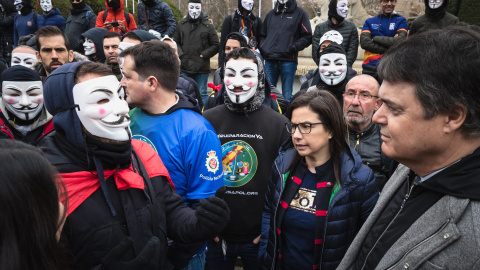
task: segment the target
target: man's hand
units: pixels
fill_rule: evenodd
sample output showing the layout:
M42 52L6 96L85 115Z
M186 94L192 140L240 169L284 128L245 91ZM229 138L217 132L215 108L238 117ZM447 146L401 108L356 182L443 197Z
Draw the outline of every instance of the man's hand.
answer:
M111 23L104 23L104 28L108 30L110 30L112 27Z
M140 270L157 269L160 256L160 241L157 237L153 236L148 242L138 256L132 260L126 262L122 260L128 250L132 248L133 243L133 239L131 237L127 237L118 245L114 248L111 251L104 259L102 263L101 269L106 270Z
M201 57L203 58L203 55L201 53L200 56Z
M127 30L123 23L125 21L121 20L118 20L120 21L117 21L119 25L118 27L122 33L128 32L127 31Z
M198 220L197 223L197 232L200 236L206 240L211 239L215 237L225 228L228 223L230 219L230 212L228 207L224 200L213 196L211 196L207 199L201 199L200 204L195 213Z
M257 237L252 241L254 245L257 245L259 242L259 238L260 240L261 235L260 235Z

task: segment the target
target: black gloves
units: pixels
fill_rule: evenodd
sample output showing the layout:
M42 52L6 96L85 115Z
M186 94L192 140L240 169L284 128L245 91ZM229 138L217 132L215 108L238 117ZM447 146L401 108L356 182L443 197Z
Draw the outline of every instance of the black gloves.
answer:
M200 205L195 213L198 220L197 225L197 232L200 236L206 240L212 239L218 235L226 226L230 219L230 213L229 209L227 205L224 200L217 197L211 196L207 199L200 199ZM221 188L217 192L217 196L222 197L225 191L225 187Z
M130 261L122 261L123 257L130 247L131 249L133 244L133 239L130 237L126 237L121 243L111 250L111 251L104 259L102 263L101 269L108 270L143 270L158 269L158 264L160 256L160 241L157 237L153 236L148 242L145 246L141 252L137 257Z

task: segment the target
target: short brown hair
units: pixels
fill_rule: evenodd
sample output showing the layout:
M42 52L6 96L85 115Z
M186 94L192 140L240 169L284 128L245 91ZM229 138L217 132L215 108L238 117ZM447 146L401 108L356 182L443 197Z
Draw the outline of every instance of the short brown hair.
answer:
M39 40L40 37L46 37L61 36L63 37L65 46L67 50L70 50L70 46L69 41L65 34L56 26L50 26L52 25L48 26L45 26L39 29L35 32L35 38L37 50L40 51L41 47Z
M75 81L74 79L75 84L77 84L80 78L88 74L94 74L102 76L114 75L113 71L106 65L102 63L92 62L85 62L78 67L75 74Z

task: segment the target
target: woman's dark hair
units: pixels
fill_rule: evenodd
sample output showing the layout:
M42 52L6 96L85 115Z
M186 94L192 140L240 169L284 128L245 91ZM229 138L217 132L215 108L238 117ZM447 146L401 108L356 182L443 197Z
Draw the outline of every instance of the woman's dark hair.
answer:
M299 96L292 101L287 109L286 115L289 120L291 120L293 111L298 108L307 107L318 115L319 118L322 122L324 127L333 135L329 142L329 147L334 166L334 173L337 183L340 183L340 177L341 155L342 152L347 152L347 144L345 140L345 130L342 110L337 100L329 91L323 90L313 90ZM297 152L296 156L291 164L291 168L293 168L297 165L301 158Z
M32 146L15 140L0 139L0 265L0 269L5 270L28 269L66 269L62 254L56 238L56 233L60 225L59 200L59 194L64 197L62 186L56 178L57 172L39 150ZM66 211L61 218L65 218Z

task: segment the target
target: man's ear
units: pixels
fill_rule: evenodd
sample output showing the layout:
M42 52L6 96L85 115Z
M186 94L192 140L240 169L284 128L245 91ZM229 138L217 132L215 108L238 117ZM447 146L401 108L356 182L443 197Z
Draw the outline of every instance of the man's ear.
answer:
M74 58L74 54L73 50L70 50L69 53L69 57L68 58L69 62L73 62Z
M377 111L383 103L383 102L380 98L376 98L375 106L374 111Z
M36 59L37 57L38 62L42 63L42 61L41 57L39 53L39 51L35 51Z
M154 92L157 88L159 85L159 83L156 77L152 76L150 76L146 79L147 87L151 90L149 91Z
M451 133L457 131L462 126L465 121L467 114L467 108L462 104L456 103L456 107L453 111L449 112L442 116L445 118L444 128L444 132L447 133Z

